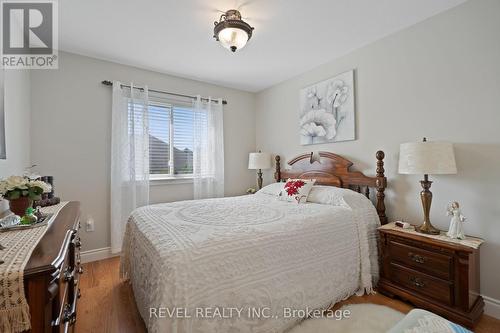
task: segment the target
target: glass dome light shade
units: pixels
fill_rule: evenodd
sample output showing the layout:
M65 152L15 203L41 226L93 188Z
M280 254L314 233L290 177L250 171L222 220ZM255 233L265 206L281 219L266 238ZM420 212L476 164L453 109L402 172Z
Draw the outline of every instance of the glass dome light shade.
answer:
M237 28L233 28L227 27L229 28L225 28L219 32L218 38L222 46L234 52L244 47L248 41L249 37L247 33L241 29Z
M234 52L239 49L243 48L251 37L254 28L241 19L241 15L239 11L233 9L228 11L221 16L219 21L214 22L214 38L222 44L222 46Z

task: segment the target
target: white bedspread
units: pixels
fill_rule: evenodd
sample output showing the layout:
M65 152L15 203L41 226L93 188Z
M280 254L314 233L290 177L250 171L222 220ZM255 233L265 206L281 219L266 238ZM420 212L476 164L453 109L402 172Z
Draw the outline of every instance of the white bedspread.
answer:
M353 195L343 207L311 203L301 204L279 201L268 195L259 193L238 197L177 202L143 207L133 212L127 225L122 256L122 274L130 278L138 308L150 332L206 333L211 332L237 333L250 332L282 332L302 318L296 316L288 319L290 309L315 309L324 308L357 292L371 292L373 282L378 276L376 229L379 224L375 209L369 200L360 195ZM165 319L150 315L150 308L161 309ZM258 318L258 310L266 317L272 314L273 318ZM216 313L233 317L229 319L220 319ZM241 313L229 312L229 308L242 309ZM177 310L177 316L170 316L172 310ZM215 319L200 318L206 315Z

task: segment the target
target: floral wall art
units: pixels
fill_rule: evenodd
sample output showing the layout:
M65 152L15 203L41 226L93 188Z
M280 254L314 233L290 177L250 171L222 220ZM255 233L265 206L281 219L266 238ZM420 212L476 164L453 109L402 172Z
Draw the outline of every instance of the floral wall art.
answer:
M301 89L300 94L300 141L302 145L354 140L355 136L354 86L353 74L353 70L340 74L332 78Z

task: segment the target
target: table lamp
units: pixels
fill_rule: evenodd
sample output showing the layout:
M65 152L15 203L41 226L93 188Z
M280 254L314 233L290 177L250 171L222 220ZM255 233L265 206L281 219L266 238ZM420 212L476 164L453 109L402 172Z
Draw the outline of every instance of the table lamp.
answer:
M429 179L429 174L433 175L442 174L456 174L457 170L453 147L452 143L444 142L428 142L425 137L422 142L404 143L400 145L399 166L399 174L423 174L425 178L419 182L423 189L420 193L424 215L424 223L415 229L419 232L429 234L439 234L440 230L432 226L429 218L432 198L432 192L429 190L432 183Z
M257 153L250 153L249 156L248 169L253 169L258 170L257 174L257 178L258 188L261 189L263 181L262 176L262 169L270 169L271 167L271 155L268 153L264 153L260 151Z

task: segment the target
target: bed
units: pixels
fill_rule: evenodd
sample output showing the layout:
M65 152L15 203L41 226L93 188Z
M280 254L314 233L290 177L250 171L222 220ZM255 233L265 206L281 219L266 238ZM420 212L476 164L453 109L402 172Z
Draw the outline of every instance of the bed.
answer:
M280 156L276 157L276 182L253 195L212 199L186 201L142 207L132 213L127 224L122 253L121 272L131 283L138 308L149 332L205 333L209 332L254 333L283 332L316 309L325 309L335 303L356 293L360 294L371 291L378 278L376 228L386 221L384 199L386 184L383 165L384 153L379 151L377 156L377 175L371 178L350 169L352 163L340 156L323 151L316 157L312 154L303 154L289 161L287 169L282 171ZM279 183L289 177L316 179L316 192L306 204L299 204L277 200L275 196ZM375 201L375 207L370 200L371 196Z

